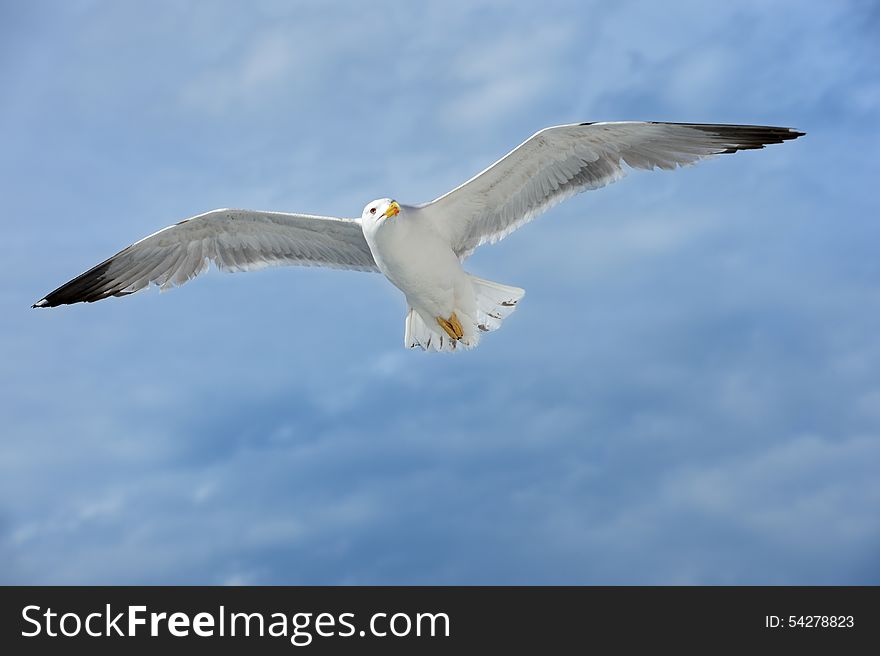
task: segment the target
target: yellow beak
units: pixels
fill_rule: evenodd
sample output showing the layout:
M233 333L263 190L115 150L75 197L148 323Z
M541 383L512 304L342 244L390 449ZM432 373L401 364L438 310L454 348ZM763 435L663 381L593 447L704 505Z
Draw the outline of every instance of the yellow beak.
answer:
M392 201L388 208L384 214L384 218L389 218L396 215L400 213L400 206L396 201Z

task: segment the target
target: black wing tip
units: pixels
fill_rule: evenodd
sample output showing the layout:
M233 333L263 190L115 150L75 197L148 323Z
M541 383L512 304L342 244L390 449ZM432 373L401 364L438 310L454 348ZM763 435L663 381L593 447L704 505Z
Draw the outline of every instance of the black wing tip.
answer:
M682 123L677 124L679 125L699 130L725 140L720 154L728 154L743 150L761 149L768 145L781 143L804 136L806 132L787 127L754 125Z
M90 302L98 299L86 299L69 297L69 298L59 298L53 293L35 303L30 307L33 309L45 309L58 307L62 305L67 305L82 302Z
M793 128L785 127L745 124L719 124L658 121L647 121L647 123L658 125L671 125L692 128L707 132L723 137L740 137L745 143L736 146L737 150L753 148L762 148L766 145L796 139L806 135L806 132ZM594 125L596 122L581 122L578 126L585 126ZM723 152L735 152L733 143L731 149ZM762 143L758 143L762 139L767 139Z
M70 305L78 303L90 303L107 298L112 295L117 296L124 295L123 293L78 295L71 293L66 293L63 295L54 292L45 298L32 305L31 309L40 309L53 308L65 305ZM61 292L67 292L62 289Z
M30 307L33 309L41 309L52 308L67 304L78 302L77 300L59 300L53 292L35 303Z
M107 270L111 260L107 260L73 279L48 294L32 306L32 308L44 308L81 302L92 302L100 300L114 294L113 286L106 278Z

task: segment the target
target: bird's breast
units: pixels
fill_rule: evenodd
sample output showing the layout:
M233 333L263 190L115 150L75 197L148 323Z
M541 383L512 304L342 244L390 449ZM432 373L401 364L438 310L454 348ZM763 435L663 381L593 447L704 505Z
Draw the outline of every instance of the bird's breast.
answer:
M428 226L423 225L412 217L399 217L389 218L375 229L365 234L368 244L379 269L392 283L408 295L427 286L446 286L460 268L460 263L448 244Z

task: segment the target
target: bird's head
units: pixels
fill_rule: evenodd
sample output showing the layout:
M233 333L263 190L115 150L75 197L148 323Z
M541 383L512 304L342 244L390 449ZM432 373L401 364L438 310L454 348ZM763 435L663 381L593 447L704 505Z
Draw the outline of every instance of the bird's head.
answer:
M377 224L399 214L401 210L400 205L395 201L388 198L373 201L364 208L362 215L362 221L366 223Z

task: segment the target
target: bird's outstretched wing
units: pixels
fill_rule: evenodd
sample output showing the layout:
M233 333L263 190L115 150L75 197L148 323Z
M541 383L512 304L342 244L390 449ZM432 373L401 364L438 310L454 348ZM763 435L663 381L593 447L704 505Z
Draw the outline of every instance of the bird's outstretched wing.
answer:
M579 192L602 187L623 177L626 173L623 164L640 169L673 169L714 155L759 148L799 137L805 134L789 128L757 126L644 122L606 122L563 125L542 129L502 158L460 186L422 207L446 236L459 256L465 258L480 244L497 241L554 205Z
M359 220L297 214L229 209L218 209L190 218L163 229L133 244L45 296L33 307L48 307L79 302L92 302L112 296L121 296L136 292L154 283L163 289L183 284L205 270L212 261L219 269L229 271L247 271L274 265L322 266L363 271L378 271L371 252L364 238Z

